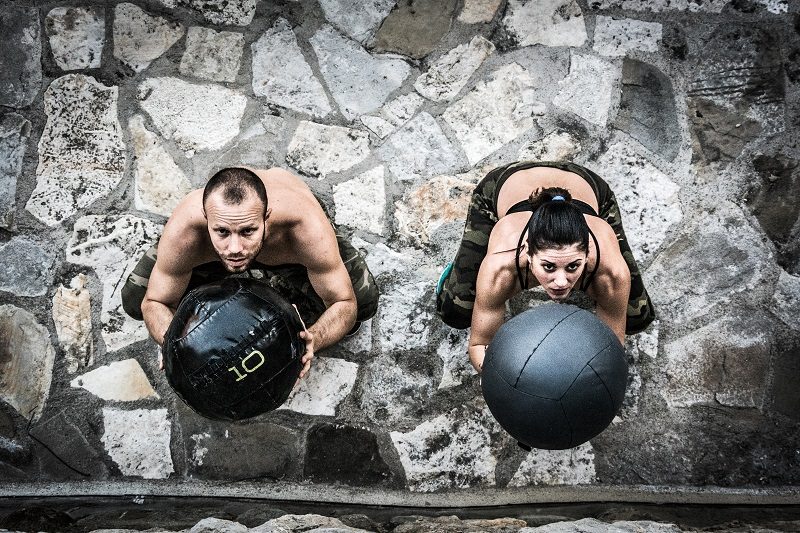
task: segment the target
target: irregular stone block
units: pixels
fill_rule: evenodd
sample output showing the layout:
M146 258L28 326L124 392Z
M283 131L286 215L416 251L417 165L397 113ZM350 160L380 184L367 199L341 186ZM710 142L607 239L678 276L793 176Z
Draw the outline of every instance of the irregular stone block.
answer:
M56 413L42 419L30 428L31 435L46 445L50 450L43 450L38 458L42 471L47 473L49 478L85 479L72 470L68 470L56 457L65 459L71 467L94 478L107 479L108 470L99 452L95 448L98 436L85 410L76 406L63 408Z
M22 171L22 164L31 130L31 125L25 118L15 113L0 115L0 227L10 229L14 223L16 187L17 181Z
M168 413L166 409L149 410L145 409L125 410L103 407L104 432L101 439L107 453L119 468L123 476L135 476L147 479L164 479L174 472L173 463L170 450L171 425L167 417Z
M224 82L235 82L240 67L244 46L244 35L240 33L223 31L218 32L204 27L193 26L187 31L186 49L180 63L179 70L184 75Z
M237 522L212 517L201 520L190 529L189 528L189 533L247 533L250 529Z
M529 452L508 484L509 487L523 487L533 485L573 485L590 484L594 482L596 477L595 466L595 454L592 445L587 442L575 448L564 450L549 450L537 449Z
M495 485L495 469L497 462L491 448L491 435L498 431L499 427L488 410L461 412L466 410L454 409L448 413L424 422L408 432L392 431L390 435L406 473L408 488L415 492L431 492L444 489Z
M509 518L485 519L459 519L457 515L432 517L426 516L412 515L393 518L393 523L396 519L404 521L391 532L393 533L432 533L437 532L482 533L499 533L516 532L525 527L526 521L521 519Z
M168 217L177 205L193 188L187 177L164 147L159 138L145 127L143 116L135 115L129 121L128 125L135 156L135 187L134 204L136 209L148 211Z
M323 11L327 20L335 27L354 40L364 43L371 38L384 19L395 5L398 0L371 0L367 1L359 0L320 0L319 4Z
M529 46L537 44L548 46L559 46L580 47L585 43L587 36L583 14L581 9L576 0L541 0L537 2L530 2L526 0L510 0L502 24L509 35L519 46Z
M30 105L36 98L41 88L42 82L40 26L38 9L5 6L0 13L0 26L3 30L0 40L0 48L3 52L0 56L0 105L15 108L21 108Z
M26 205L26 209L47 225L56 225L79 210L89 206L92 202L109 194L120 182L126 164L125 147L117 114L118 88L101 85L94 78L78 74L70 74L54 80L45 92L44 103L47 120L39 144L39 163L37 169L37 185Z
M669 79L655 67L642 62L626 58L623 63L622 76L622 89L620 107L615 122L615 126L630 135L651 151L661 156L666 160L673 161L677 155L681 144L681 136L677 113L675 107L673 87Z
M681 533L682 529L675 525L651 521L619 521L611 524L592 518L585 518L577 521L562 521L538 527L527 527L520 529L517 533Z
M746 197L747 204L755 215L764 231L776 245L787 243L792 239L793 230L800 216L800 203L795 200L800 196L800 161L779 154L773 155L760 154L753 161L753 165L760 179L754 180Z
M425 177L450 172L463 165L463 160L457 150L444 134L435 119L426 112L422 112L388 137L377 153L379 159L384 162L395 178L402 181Z
M89 266L94 269L97 276L103 283L103 298L101 310L102 334L108 353L128 345L147 338L148 334L144 324L129 317L122 308L121 291L127 277L146 250L158 240L162 227L150 221L130 215L119 216L91 216L79 218L74 225L73 234L67 245L66 260L72 263Z
M399 96L382 107L376 115L364 115L360 117L361 122L374 133L382 139L386 137L411 119L421 107L424 101L420 96L415 93Z
M511 63L492 73L486 80L481 82L463 98L449 107L442 116L446 122L452 127L468 158L470 165L474 165L485 157L503 146L534 126L533 115L545 113L542 104L536 100L534 88L536 83L531 73L516 63Z
M307 121L303 121L299 125L288 147L287 162L295 168L308 175L325 177L326 174L344 171L365 159L369 153L369 140L367 134L353 129L337 126L330 126Z
M393 428L400 424L408 424L410 420L418 420L430 405L435 392L434 371L425 366L433 366L430 360L418 361L429 354L420 351L404 357L398 357L384 354L372 359L366 367L362 378L359 383L360 393L356 393L359 409L368 419L379 426Z
M289 24L285 19L279 18L271 29L251 45L252 52L253 90L256 95L265 97L268 102L275 105L310 114L320 118L329 114L331 109L328 99L323 88L306 61Z
M742 113L726 105L718 105L710 100L702 99L691 99L689 105L689 112L693 149L693 162L707 164L716 162L729 163L740 156L745 145L757 139L762 130L758 122L748 118Z
M467 24L473 24L491 22L500 5L502 0L465 0L462 10L458 17L458 21Z
M326 533L332 529L338 533L339 529L347 527L339 519L315 514L296 515L292 514L286 514L280 517L272 519L257 527L249 529L251 533L279 533L301 531L312 531L316 529Z
M139 98L141 107L149 114L156 126L165 138L174 140L179 147L184 150L189 157L193 156L196 150L216 150L222 148L239 134L241 121L247 104L246 96L227 88L210 84L201 85L191 84L179 79L166 77L167 78L150 78L139 85Z
M335 205L335 223L371 232L383 236L384 214L386 203L386 194L384 178L384 166L379 166L371 170L361 174L350 180L334 186L333 191L333 197Z
M205 20L215 25L225 25L248 26L252 21L256 12L257 0L158 0L165 6L171 8L181 6L190 8L200 13Z
M74 70L90 68L99 68L101 64L102 52L105 42L105 22L104 13L96 8L80 7L58 7L49 11L45 20L45 29L49 39L50 47L57 65L63 70Z
M649 53L654 53L658 51L658 44L662 37L662 24L629 19L617 20L611 17L597 15L596 20L593 49L601 55L610 56L625 56L632 51L639 51Z
M408 271L413 265L417 265L421 259L414 254L400 253L390 248L383 243L379 242L374 245L356 237L351 240L352 245L367 253L365 259L372 275L377 278L388 274L392 274L404 271Z
M343 37L330 26L324 26L309 40L318 59L320 70L333 97L339 105L340 110L345 117L352 120L363 114L369 113L380 107L385 102L387 97L401 85L410 72L410 66L404 61L397 58L389 58L373 57L356 43Z
M470 363L467 351L469 333L465 330L457 330L451 329L438 346L436 352L443 364L442 377L437 388L439 390L455 387L460 385L469 377L478 374Z
M448 101L453 99L467 83L472 75L490 54L494 51L495 47L491 42L480 36L476 36L467 44L460 45L446 53L430 66L428 70L416 80L414 87L420 94L433 101Z
M570 161L575 159L582 149L581 142L567 131L559 131L550 133L541 139L521 148L518 153L518 161Z
M377 336L382 352L387 353L396 349L412 349L424 347L427 343L430 328L428 326L433 317L429 311L429 303L426 298L431 288L431 283L418 281L401 285L386 293L381 295L381 306L377 313L378 332Z
M432 51L444 35L449 31L458 2L454 0L399 0L394 8L386 18L375 36L373 44L374 49L379 52L394 52L417 59L422 58Z
M0 367L3 371L0 375L0 398L13 407L19 414L28 419L35 420L41 416L50 389L55 352L50 342L48 330L29 312L11 305L1 305L0 310L0 348Z
M337 407L351 392L355 383L358 371L358 364L346 361L342 359L327 357L316 357L312 362L311 369L304 379L300 380L286 401L279 409L284 409L310 415L335 416Z
M75 373L80 369L94 365L94 358L90 294L86 285L87 279L85 274L79 274L70 281L70 287L59 286L53 298L53 319L57 335L67 363L67 369L69 373Z
M391 471L381 456L376 436L367 429L328 423L316 425L309 430L307 437L304 476L312 481L332 484L341 483L358 486L381 484L389 480Z
M134 4L125 3L115 5L113 30L114 48L114 57L131 67L135 72L140 72L149 66L151 62L159 57L184 35L184 28L181 24L171 22L164 18L151 15Z
M55 258L53 252L42 247L39 243L24 236L18 236L0 245L0 290L6 291L19 296L44 296L52 283Z
M619 66L593 56L572 52L569 73L565 79L559 82L560 91L553 100L554 105L571 112L597 126L605 127L607 122L614 95L618 90L618 85L621 75Z
M681 11L718 13L732 0L650 0L646 1L636 0L597 0L592 3L593 9L600 10L607 10L617 8L625 10L658 12L670 10Z
M800 277L792 275L782 270L770 305L770 310L777 316L787 325L793 329L800 331L800 302Z
M135 401L150 398L160 398L152 387L146 375L138 362L134 359L114 362L97 368L74 379L70 382L70 386L84 389L106 401Z

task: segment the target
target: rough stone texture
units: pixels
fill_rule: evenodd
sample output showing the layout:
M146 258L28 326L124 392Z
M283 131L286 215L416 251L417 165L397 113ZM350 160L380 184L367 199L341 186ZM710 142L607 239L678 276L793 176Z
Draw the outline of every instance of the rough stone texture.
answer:
M570 161L575 159L581 151L582 147L579 140L567 131L556 131L548 134L541 139L521 148L518 153L517 158L520 161Z
M373 44L375 50L379 52L394 52L417 59L422 58L431 52L450 28L458 2L454 0L398 0L396 6L386 18L375 36Z
M359 409L372 422L380 426L392 428L400 424L407 424L411 421L419 420L430 403L436 387L433 374L431 356L425 352L412 349L404 352L404 357L391 354L383 354L373 359L366 367L359 385L360 390L356 393L359 400Z
M373 169L361 174L350 180L334 186L333 191L333 197L335 205L335 223L367 231L380 235L384 235L384 215L386 203L386 195L383 166L379 166Z
M42 82L40 26L38 10L34 8L20 8L6 5L0 13L0 27L4 28L0 41L0 49L4 50L0 58L0 105L16 108L26 107L32 103L39 93Z
M596 20L593 49L601 55L610 56L624 56L633 51L652 53L658 51L658 44L662 37L662 24L647 22L632 19L625 19L617 20L611 17L598 16Z
M618 521L611 524L592 518L586 518L576 521L562 521L538 527L528 527L520 529L518 533L681 533L681 529L673 524L668 524L651 521Z
M800 315L797 311L800 307L800 276L792 275L782 270L770 305L770 310L792 329L800 331Z
M241 122L248 99L237 91L214 85L201 85L191 84L176 78L150 78L139 85L139 99L141 107L149 114L156 126L165 138L171 139L191 157L198 150L216 150L222 148L239 134Z
M55 352L51 344L47 329L29 312L11 305L1 305L0 310L0 368L0 398L14 408L19 414L28 419L35 420L41 415L50 390Z
M319 531L319 533L327 532L332 530L336 532L346 527L343 522L336 518L313 514L298 515L288 514L280 517L272 519L257 527L250 529L251 533L282 533L300 531Z
M467 24L473 24L489 22L493 19L502 1L503 0L465 0L462 10L458 17L458 21Z
M256 12L257 0L158 0L167 7L172 8L180 6L184 6L192 9L200 13L204 19L212 24L219 25L224 25L247 26L252 22Z
M280 408L310 415L335 416L337 407L351 392L355 383L358 370L358 364L336 358L326 357L316 357L312 362L312 366L309 372L294 389L287 400Z
M365 159L369 153L369 140L367 134L357 130L339 126L330 126L303 120L298 126L289 144L286 161L295 168L306 175L324 177L328 174L344 171Z
M94 341L92 333L92 323L90 299L90 295L87 285L87 278L85 274L79 274L70 281L70 287L59 286L53 298L53 319L60 346L67 362L67 372L72 373L94 364Z
M134 4L125 3L115 5L113 30L114 56L137 72L141 72L149 66L152 61L158 58L182 37L184 33L184 26L178 23L171 22L164 18L151 15Z
M139 400L149 398L160 398L152 387L140 364L134 359L127 360L114 362L97 368L77 377L70 382L70 386L82 388L107 401L117 401L122 402Z
M437 348L436 352L443 364L442 376L437 389L441 390L458 386L477 373L469 362L467 353L468 343L468 332L464 330L450 330Z
M640 0L597 0L592 3L594 9L604 10L617 8L634 11L647 11L656 12L670 10L698 12L705 12L718 13L732 0L651 0L644 2Z
M165 216L169 216L183 197L194 188L180 168L164 147L159 138L145 127L144 120L141 115L136 115L127 123L135 156L135 189L134 204L136 208Z
M411 119L423 104L424 100L416 93L407 94L399 96L386 104L374 115L364 115L360 117L361 122L381 139L386 137Z
M504 28L518 46L529 46L537 44L548 46L564 46L581 47L587 39L585 23L582 11L576 0L545 0L537 2L531 2L524 0L509 0L505 16L502 22Z
M87 420L84 412L76 406L62 406L56 411L48 410L48 414L44 416L30 428L30 434L49 448L36 457L43 469L56 479L76 479L85 480L87 475L93 478L103 478L108 476L109 472L103 460L102 453L97 450L95 443L100 440L96 428ZM72 468L84 474L84 477L62 465L56 457L64 458Z
M23 161L31 131L31 124L23 117L15 113L9 113L0 116L0 227L9 228L13 226L16 207L15 201L17 181L21 174Z
M88 207L92 202L109 194L121 180L126 161L125 148L117 115L118 89L98 83L94 78L77 74L70 74L54 80L45 92L44 102L47 119L38 147L37 185L26 205L27 210L47 225L56 225L79 210Z
M742 113L727 106L719 105L709 100L701 99L694 99L690 104L689 113L693 145L693 162L709 164L717 162L728 163L740 156L745 145L760 134L762 129L757 121L748 118Z
M371 38L384 19L395 5L398 0L371 0L367 1L359 0L320 0L320 5L327 20L339 30L354 40L364 43Z
M600 58L584 54L573 52L571 56L569 75L559 83L560 91L553 100L554 105L571 112L591 123L604 128L609 117L610 109L614 103L617 86L621 77L620 68L616 65Z
M142 322L133 320L123 312L120 293L125 280L146 249L154 243L160 235L161 227L150 221L129 215L119 217L90 215L77 220L74 227L74 232L67 245L66 256L67 261L92 267L103 285L103 298L101 310L102 335L108 351L113 351L140 340L147 338L147 332Z
M408 271L411 265L420 258L410 254L398 252L381 243L373 245L355 237L351 243L366 254L366 261L371 273L376 277L387 277L402 271Z
M136 476L148 479L161 479L169 477L174 471L173 463L170 451L171 425L167 418L167 409L148 410L144 409L126 410L104 407L102 411L103 415L104 431L101 439L107 453L116 464L124 476ZM130 431L134 427L137 431Z
M315 482L328 483L335 483L339 482L354 486L381 484L389 479L391 471L382 458L375 435L366 429L327 423L317 425L311 428L307 436L307 442L304 475Z
M574 485L594 483L596 475L594 462L595 456L594 450L590 443L585 443L577 447L567 450L544 450L536 449L529 452L513 476L508 485L512 487L522 487L532 485Z
M45 295L51 284L53 275L53 267L56 261L56 257L53 253L42 246L43 243L24 237L16 237L0 245L0 291L4 291L21 296L40 296Z
M377 317L378 329L378 340L382 351L386 352L396 349L411 349L424 347L427 342L429 332L428 323L432 318L425 297L431 288L429 282L414 282L409 284L405 284L383 294L381 300L381 307L378 311Z
M273 26L257 41L251 45L252 52L253 90L257 96L262 96L271 104L310 114L316 117L324 117L331 112L330 104L322 86L315 76L304 57L289 23L280 17Z
M794 200L800 195L800 164L797 160L779 153L774 155L770 154L760 154L753 161L753 165L760 179L752 180L751 187L746 197L747 204L758 220L762 228L774 243L779 247L790 242L794 233L794 229L800 216L800 203Z
M188 29L186 41L186 48L179 66L180 74L221 82L234 82L241 65L241 60L244 48L244 35L240 33L224 31L218 32L208 28L193 26Z
M411 515L396 518L404 521L393 530L392 533L502 533L516 532L527 525L525 520L510 518L482 519L459 519L456 515L446 516L438 516L432 517Z
M431 492L440 489L495 485L495 468L497 460L491 450L491 434L498 426L488 411L461 412L455 409L450 412L424 422L409 432L394 431L390 434L406 473L407 483L410 490L417 492Z
M467 83L471 77L489 55L494 51L495 47L491 42L480 36L476 36L467 45L460 45L446 53L430 66L426 72L416 79L414 87L420 94L432 101L448 101L453 99Z
M374 57L356 43L343 37L330 26L324 26L309 40L318 59L320 70L333 97L338 104L341 112L346 118L352 120L363 114L369 113L377 109L386 101L387 97L401 85L410 72L410 66L402 59Z
M482 159L534 126L533 116L545 113L542 104L536 100L534 88L536 82L530 72L516 63L512 63L495 71L486 82L481 82L463 98L449 107L442 117L453 129L466 154L470 164L474 165Z
M45 20L45 29L49 39L50 47L57 65L63 70L76 70L88 68L97 68L101 66L102 51L105 43L105 24L104 13L98 9L79 7L58 7L49 11Z
M210 517L200 521L187 531L190 533L247 533L250 529L237 522L228 520Z

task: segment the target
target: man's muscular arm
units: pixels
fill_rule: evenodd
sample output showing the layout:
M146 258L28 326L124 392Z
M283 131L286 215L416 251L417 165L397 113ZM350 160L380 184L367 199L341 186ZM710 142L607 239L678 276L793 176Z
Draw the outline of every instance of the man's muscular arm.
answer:
M146 294L141 306L144 321L150 335L159 345L163 345L164 336L172 320L176 309L191 277L191 270L186 274L179 274L171 273L158 263L163 261L159 257L150 277Z

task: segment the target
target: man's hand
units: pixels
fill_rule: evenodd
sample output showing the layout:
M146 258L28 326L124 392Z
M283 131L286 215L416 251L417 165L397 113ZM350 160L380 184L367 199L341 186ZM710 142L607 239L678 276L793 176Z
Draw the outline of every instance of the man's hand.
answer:
M306 349L304 354L301 359L303 366L298 377L298 381L306 376L311 366L311 361L314 356L314 336L309 330L304 330L299 333L299 337L305 341Z

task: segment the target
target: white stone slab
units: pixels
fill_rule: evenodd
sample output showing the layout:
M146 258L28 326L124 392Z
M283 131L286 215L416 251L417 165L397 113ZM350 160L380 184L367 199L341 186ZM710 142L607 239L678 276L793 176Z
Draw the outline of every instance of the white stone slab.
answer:
M279 409L290 410L308 415L335 416L337 407L350 393L355 383L358 371L358 364L336 358L324 357L315 357L309 372L294 389L287 400Z
M128 127L135 156L135 185L134 204L136 208L165 216L169 216L182 198L192 190L192 185L184 173L169 154L162 144L159 138L145 127L143 117L136 115L129 120Z
M413 281L403 283L382 294L377 316L378 332L377 336L381 351L388 352L398 349L407 350L425 347L429 336L429 326L433 317L430 311L430 301L432 284L428 282Z
M37 167L37 185L26 205L27 210L47 225L53 226L115 189L122 177L126 163L125 148L117 115L118 89L100 84L94 78L78 74L69 74L53 81L44 94L44 108L47 119L39 144L39 163Z
M70 383L70 387L82 388L107 401L135 401L150 398L160 398L152 387L146 375L136 359L127 359L102 366L75 378Z
M148 334L143 322L135 320L127 316L122 308L121 291L127 277L146 249L156 242L161 233L161 227L150 221L130 215L116 216L103 216L89 215L76 220L72 236L67 245L66 260L72 263L85 265L94 269L97 276L103 283L103 298L101 310L102 335L109 353L135 342L146 339Z
M530 451L518 468L508 485L510 487L523 487L533 485L571 485L590 484L595 481L596 475L594 457L594 450L590 443L585 443L575 448L564 450L549 450L537 449Z
M493 19L502 1L503 0L465 0L463 7L458 17L458 21L467 24L473 24L491 22Z
M101 440L108 454L118 467L123 476L134 476L146 479L164 479L174 472L173 463L170 450L171 428L166 409L145 410L147 409L126 410L104 407L103 412L104 431Z
M554 105L571 112L598 126L605 127L609 117L610 109L619 90L619 84L621 77L621 66L594 56L573 52L571 56L569 75L559 83L559 92L553 100Z
M176 78L150 78L139 85L139 98L141 107L149 114L156 126L165 138L171 139L191 157L198 150L216 150L222 148L239 134L241 122L248 99L243 94L221 86L206 84L200 85L192 84Z
M384 233L384 215L386 203L386 195L383 166L379 166L357 176L351 180L344 182L333 187L333 197L335 205L335 223L381 235Z
M370 351L372 346L372 318L363 322L356 333L345 337L339 341L338 346L355 354ZM350 242L355 246L357 245L353 242Z
M756 0L758 4L763 5L769 13L778 14L784 14L788 12L788 0Z
M180 74L221 82L234 82L241 65L241 60L244 48L244 35L236 32L219 31L197 26L189 27L186 40L186 49L182 57L179 68Z
M536 100L534 89L536 82L531 73L516 63L511 63L495 71L460 100L450 106L443 115L444 120L452 127L472 166L534 126L534 115L543 114L542 104Z
M303 121L298 126L292 139L289 144L286 160L295 168L307 175L323 177L327 174L344 171L365 159L369 154L369 139L366 133L354 129L338 126L330 126L307 121Z
M188 7L200 13L205 20L215 25L225 25L246 26L250 24L255 16L257 4L257 0L158 0L165 6L171 8L182 6Z
M53 301L53 319L58 339L66 359L68 372L72 374L83 368L94 364L94 341L92 333L92 323L90 297L86 275L81 273L72 279L68 288L62 285L57 288Z
M0 116L0 227L10 229L14 223L14 216L16 209L16 192L17 180L21 174L24 156L27 149L31 130L31 123L19 114L9 113Z
M20 235L0 244L0 290L19 296L26 297L42 296L46 294L52 282L56 258L53 252L43 247L41 242L36 241L25 235Z
M396 4L398 0L320 0L319 3L327 19L330 23L349 37L359 42L364 43L371 38L384 19Z
M567 131L560 131L558 132L553 132L538 140L520 149L518 153L518 161L569 161L574 160L581 151L582 147L579 140Z
M598 15L596 21L593 49L600 54L606 56L624 56L633 51L638 51L650 53L658 52L660 42L662 38L662 27L661 23L648 22L632 19L623 19L619 20L609 17Z
M49 40L51 50L56 64L63 70L75 70L100 67L103 47L105 42L105 21L103 11L95 8L83 7L58 7L49 11L45 20L45 27Z
M474 73L495 49L494 44L480 36L476 36L467 44L460 45L446 53L430 66L428 70L417 79L414 85L415 89L423 96L431 100L439 102L452 100L463 88Z
M528 46L539 44L550 46L561 46L580 47L585 43L587 36L583 14L581 9L576 0L539 0L534 2L526 0L509 0L505 16L502 23L506 30L515 39L519 46Z
M342 36L330 26L324 26L309 40L318 59L320 70L333 97L338 104L341 112L346 118L352 120L363 114L369 113L379 108L393 91L399 88L410 72L410 67L404 60L394 57L372 56L357 43Z
M408 94L399 96L386 104L376 113L372 115L364 115L360 117L361 122L374 133L379 137L383 139L410 120L423 105L424 99L414 92Z
M382 242L371 244L356 237L354 237L351 242L355 247L365 251L366 255L365 260L371 273L374 277L401 272L406 272L418 265L421 258L415 255L398 252L392 249Z
M470 376L476 375L477 373L470 363L467 351L468 346L469 332L466 330L459 330L451 329L440 343L437 348L436 352L442 361L443 365L442 377L437 388L440 390L455 387L461 384Z
M328 99L323 88L306 61L289 24L285 19L279 18L273 26L257 41L251 45L252 52L253 90L256 95L264 97L269 103L297 111L307 113L320 118L329 114L331 109Z
M770 310L786 324L795 330L800 330L800 301L800 277L781 271L770 306Z
M128 3L120 3L115 6L113 30L114 50L114 56L137 72L140 72L149 66L151 62L159 57L184 35L184 27L178 23L171 22L164 18L151 15L134 4Z
M603 10L618 8L625 10L658 12L670 10L681 11L719 13L732 0L619 0L598 0L593 2L594 9Z

